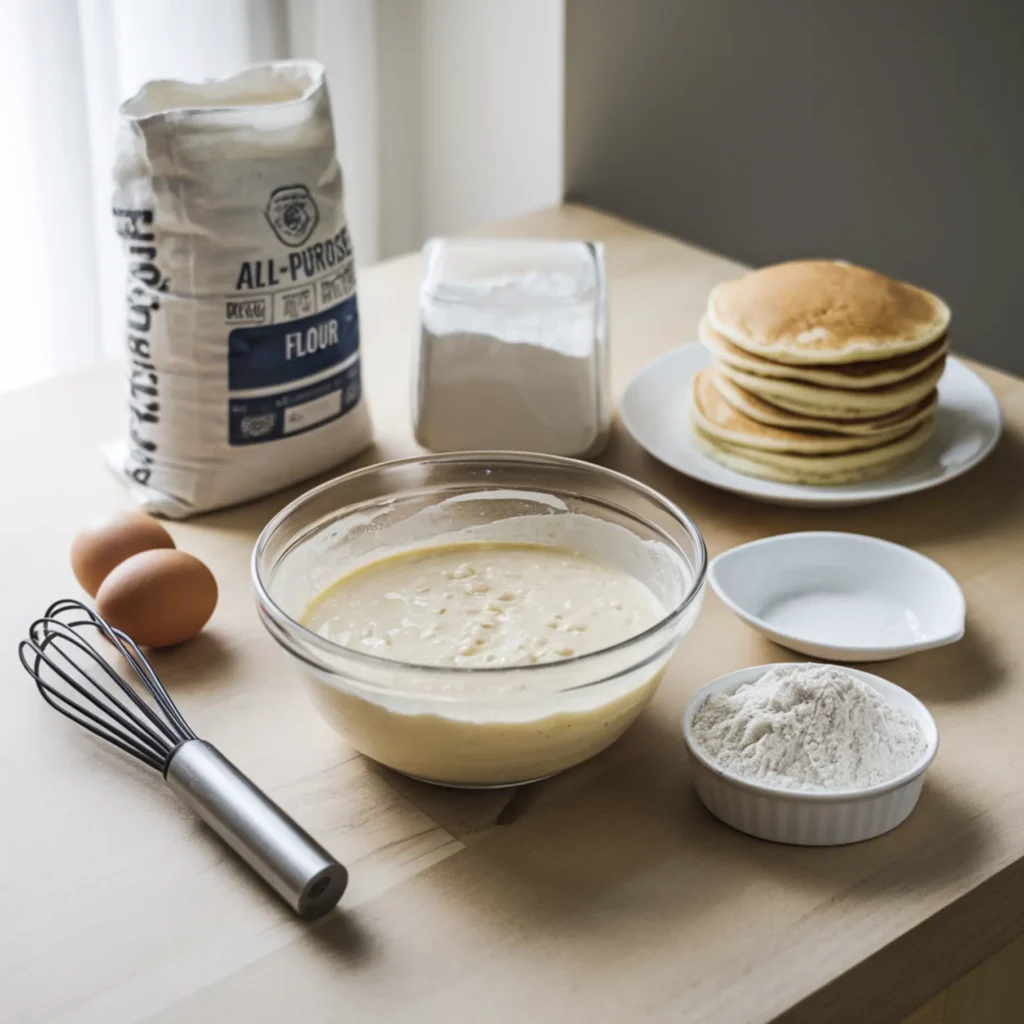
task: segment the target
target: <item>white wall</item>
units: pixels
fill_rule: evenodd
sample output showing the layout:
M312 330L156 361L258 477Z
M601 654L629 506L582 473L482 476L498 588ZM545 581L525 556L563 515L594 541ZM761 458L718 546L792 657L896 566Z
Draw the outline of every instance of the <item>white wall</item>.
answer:
M330 93L338 155L342 166L345 207L358 262L374 262L380 254L380 212L381 204L378 129L381 108L377 91L377 66L379 51L377 40L377 3L373 0L292 0L287 4L289 56L312 57L324 64Z
M563 0L378 0L378 86L382 194L381 225L381 256L419 246L430 235L451 233L557 203L562 197L563 103Z
M423 188L422 228L426 235L453 232L559 201L562 189L562 70L563 20L562 3L550 0L423 0L422 76Z

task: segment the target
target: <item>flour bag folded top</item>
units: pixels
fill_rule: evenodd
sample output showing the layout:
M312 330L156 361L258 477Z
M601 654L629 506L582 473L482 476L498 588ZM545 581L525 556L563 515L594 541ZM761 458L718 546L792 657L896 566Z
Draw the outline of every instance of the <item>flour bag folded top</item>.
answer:
M359 335L352 248L343 210L341 177L323 68L314 62L294 61L260 65L225 79L198 84L153 81L122 105L115 166L114 218L128 262L126 309L129 400L128 436L105 452L145 509L175 518L248 500L332 467L363 449L371 439L370 418L361 391Z

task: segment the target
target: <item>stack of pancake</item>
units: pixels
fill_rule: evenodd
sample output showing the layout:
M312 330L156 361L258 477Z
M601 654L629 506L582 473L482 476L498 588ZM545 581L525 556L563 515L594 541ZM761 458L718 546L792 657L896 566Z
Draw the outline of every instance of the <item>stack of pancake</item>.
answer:
M794 261L764 268L712 289L699 333L714 362L694 378L690 420L700 448L717 461L744 474L785 482L824 485L853 482L884 474L918 450L932 434L937 403L936 387L944 369L950 311L941 299L926 291L842 261Z

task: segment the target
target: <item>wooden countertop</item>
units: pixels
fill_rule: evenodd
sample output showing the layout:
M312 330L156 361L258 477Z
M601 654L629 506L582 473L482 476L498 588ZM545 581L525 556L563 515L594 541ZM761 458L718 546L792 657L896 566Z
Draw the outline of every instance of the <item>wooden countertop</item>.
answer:
M281 652L258 623L247 574L251 544L267 518L302 489L170 527L180 546L207 560L221 584L221 604L203 637L154 661L195 730L212 740L349 866L353 881L340 909L313 927L297 923L174 799L159 779L94 742L46 708L16 660L15 649L29 622L55 597L79 593L67 565L68 541L85 519L129 503L121 484L101 466L96 445L121 430L119 372L110 365L0 397L3 493L0 622L4 674L0 743L0 1020L120 1023L124 1022L519 1021L886 1022L903 1015L1024 930L1024 621L1024 382L982 368L1006 414L1006 435L986 464L939 490L855 511L789 510L752 503L685 479L655 463L618 429L603 460L659 488L695 516L712 555L753 538L806 527L854 530L911 545L945 565L965 588L969 632L960 644L883 666L879 670L926 701L943 739L918 808L904 826L872 842L834 850L779 847L732 832L705 813L690 789L678 718L688 697L706 680L742 666L786 658L784 652L756 636L709 594L698 624L675 657L655 702L617 745L576 771L519 792L462 793L411 783L358 757L319 720ZM725 259L585 209L566 207L504 225L507 234L599 238L608 246L615 393L649 358L692 337L709 288L741 269ZM413 453L407 398L419 260L412 255L368 269L359 278L365 369L379 442L362 463Z

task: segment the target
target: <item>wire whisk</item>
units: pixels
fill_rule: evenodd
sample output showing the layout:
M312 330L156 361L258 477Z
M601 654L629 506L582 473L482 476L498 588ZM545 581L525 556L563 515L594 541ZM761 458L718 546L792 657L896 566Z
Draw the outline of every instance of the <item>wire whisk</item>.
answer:
M136 643L78 600L63 599L54 603L29 629L29 638L19 643L19 657L24 667L32 675L43 698L52 707L90 732L164 774L175 750L182 743L197 739ZM78 631L90 629L112 645L156 706L144 699Z
M137 643L78 600L63 599L52 604L29 628L28 638L19 643L19 657L46 703L81 727L162 774L172 789L301 916L311 918L323 914L337 903L348 882L346 870L210 744L200 739L187 723ZM124 664L132 684L98 648L96 640Z

